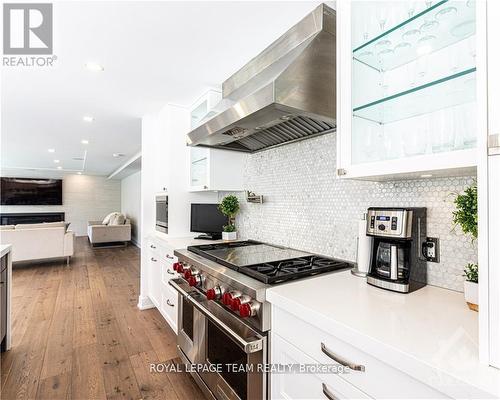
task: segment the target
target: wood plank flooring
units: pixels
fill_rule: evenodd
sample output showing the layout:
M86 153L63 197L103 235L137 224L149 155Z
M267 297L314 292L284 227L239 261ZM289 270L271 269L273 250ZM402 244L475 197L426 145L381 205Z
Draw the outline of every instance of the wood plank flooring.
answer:
M150 373L150 363L162 362L177 363L176 338L174 333L156 309L141 311L136 308L139 291L140 250L135 247L108 249L91 249L86 238L77 238L76 243L76 253L69 268L61 261L19 265L13 269L12 326L13 346L9 352L2 353L0 367L1 399L42 399L46 400L69 399L149 399L196 400L205 398L189 374Z

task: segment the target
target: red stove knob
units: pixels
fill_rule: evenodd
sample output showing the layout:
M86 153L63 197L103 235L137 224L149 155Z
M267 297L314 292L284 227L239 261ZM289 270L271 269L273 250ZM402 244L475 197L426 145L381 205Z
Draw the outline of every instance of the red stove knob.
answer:
M183 268L182 264L179 262L175 262L173 265L173 270L180 273L182 272L182 268Z
M243 303L239 308L239 313L242 318L246 318L251 316L253 315L253 311L250 303Z
M240 297L242 295L241 292L237 291L232 291L224 293L223 298L223 303L227 306L231 307L233 299Z
M219 286L215 286L214 288L207 289L206 294L207 300L216 300L220 298L222 293L222 291L220 287Z
M199 275L193 275L188 278L188 282L190 286L196 286L200 284L201 282L201 276Z
M233 298L231 302L231 309L235 311L238 311L241 304L241 302L240 298Z
M241 305L249 302L252 300L249 296L245 295L241 295L243 296L236 297L232 299L231 305L231 309L235 311L238 311Z
M184 269L184 279L188 280L192 275L192 273L190 269L186 269L185 271Z
M231 303L233 298L231 293L227 292L228 293L224 293L223 298L222 300L225 305L229 306Z
M244 303L240 305L239 309L239 313L242 318L245 318L255 316L260 306L260 303L256 301L252 300L249 301Z

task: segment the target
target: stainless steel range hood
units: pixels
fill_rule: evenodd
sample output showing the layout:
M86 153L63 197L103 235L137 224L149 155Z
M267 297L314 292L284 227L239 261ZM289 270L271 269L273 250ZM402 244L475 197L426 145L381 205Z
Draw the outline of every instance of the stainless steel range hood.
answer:
M194 129L188 135L188 146L202 146L249 152L253 152L334 131L336 127L336 41L335 34L336 20L335 11L323 3L222 84L223 99L216 108L218 114Z

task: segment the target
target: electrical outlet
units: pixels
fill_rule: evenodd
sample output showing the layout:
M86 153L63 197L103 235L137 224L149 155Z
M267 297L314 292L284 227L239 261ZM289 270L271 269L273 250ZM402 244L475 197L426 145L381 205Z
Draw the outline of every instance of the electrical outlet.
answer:
M422 254L425 259L430 262L434 262L439 263L439 238L427 237L425 242L422 243Z

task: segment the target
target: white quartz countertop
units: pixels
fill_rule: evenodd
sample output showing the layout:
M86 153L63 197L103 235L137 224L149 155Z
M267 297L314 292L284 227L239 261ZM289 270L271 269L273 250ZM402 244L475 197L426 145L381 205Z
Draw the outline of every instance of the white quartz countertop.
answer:
M353 276L349 271L343 271L274 287L266 292L266 299L275 306L282 308L311 324L335 336L435 388L436 382L432 382L431 375L460 381L500 398L500 370L479 363L478 352L478 313L469 310L461 293L430 286L425 287L409 294L394 293L368 285L365 279ZM448 393L454 389L452 384Z
M2 257L6 254L11 251L11 245L9 244L1 244L0 247L0 257Z
M170 237L155 235L150 237L150 239L158 241L174 249L184 249L192 245L198 245L218 243L225 242L222 240L215 240L195 239L193 235L193 237Z

